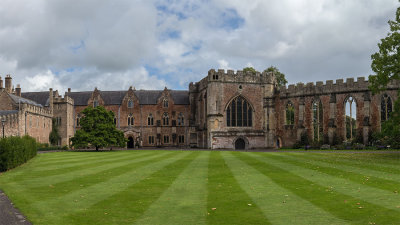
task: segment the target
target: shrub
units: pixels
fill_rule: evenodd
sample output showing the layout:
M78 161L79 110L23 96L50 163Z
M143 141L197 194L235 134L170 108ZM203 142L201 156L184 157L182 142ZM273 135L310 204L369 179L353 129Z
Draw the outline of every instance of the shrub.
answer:
M26 162L37 154L37 144L34 138L27 136L22 137L10 137L4 138L0 140L0 171L5 171L16 167Z

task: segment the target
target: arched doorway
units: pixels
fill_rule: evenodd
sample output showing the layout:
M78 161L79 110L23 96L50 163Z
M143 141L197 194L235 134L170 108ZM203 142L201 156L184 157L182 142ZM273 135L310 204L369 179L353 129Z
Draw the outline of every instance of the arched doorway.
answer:
M246 143L245 145L245 140L242 138L238 138L235 142L235 150L241 150L245 149Z
M134 148L134 142L133 137L130 136L128 139L127 146L127 148Z

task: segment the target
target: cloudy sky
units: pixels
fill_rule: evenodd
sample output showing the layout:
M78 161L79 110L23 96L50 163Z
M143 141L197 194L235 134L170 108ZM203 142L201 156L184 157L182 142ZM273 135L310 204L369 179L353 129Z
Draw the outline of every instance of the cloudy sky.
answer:
M92 90L96 87L102 90L123 90L132 85L139 89L161 89L166 86L173 89L187 89L189 82L201 80L210 68L240 70L249 65L260 71L272 65L278 67L286 76L290 83L330 80L350 77L367 76L372 73L370 69L370 55L377 51L377 44L389 31L387 21L394 18L396 9L400 5L398 0L237 0L117 0L109 1L87 0L74 1L66 0L0 0L0 76L12 75L14 84L20 83L24 91L41 91L53 87L63 93L70 86L73 91Z

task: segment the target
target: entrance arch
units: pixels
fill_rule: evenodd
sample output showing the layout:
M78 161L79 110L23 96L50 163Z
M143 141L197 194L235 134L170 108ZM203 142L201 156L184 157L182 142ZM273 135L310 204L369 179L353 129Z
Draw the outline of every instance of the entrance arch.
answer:
M244 150L246 147L246 143L244 139L242 138L238 138L237 140L236 138L235 145L235 150Z
M127 148L134 148L134 140L132 136L130 136L129 138L128 136Z

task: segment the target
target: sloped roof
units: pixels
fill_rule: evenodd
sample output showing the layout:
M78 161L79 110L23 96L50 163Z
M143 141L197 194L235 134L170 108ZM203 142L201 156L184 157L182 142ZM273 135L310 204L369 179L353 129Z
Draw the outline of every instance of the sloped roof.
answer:
M29 99L28 99L21 97L11 94L9 94L10 98L17 104L21 103L25 103L37 106L39 107L43 107L43 105L39 104L36 102Z
M83 92L67 92L66 95L70 97L74 100L74 105L77 106L83 106L87 105L87 103L92 94L92 91L87 91Z
M139 100L139 105L152 105L157 104L157 100L159 99L163 92L163 90L138 90L133 92ZM101 97L104 101L106 105L120 105L122 102L124 97L127 93L127 91L99 91ZM87 105L87 103L93 92L91 91L84 92L70 92L65 94L74 99L74 104L78 106L83 106ZM189 91L171 90L171 96L175 104L180 105L190 105L189 98Z
M44 91L46 92L25 92L21 93L21 95L23 98L31 100L42 105L43 106L49 106L49 91Z

